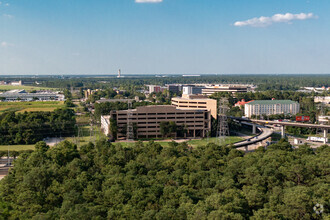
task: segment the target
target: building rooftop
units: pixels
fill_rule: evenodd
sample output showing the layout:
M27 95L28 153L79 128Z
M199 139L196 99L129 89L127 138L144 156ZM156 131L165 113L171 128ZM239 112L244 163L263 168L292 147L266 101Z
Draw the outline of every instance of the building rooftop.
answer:
M297 102L290 100L255 100L257 101L253 101L249 103L246 104L249 105L264 105L279 104L293 104L297 103Z
M200 100L198 99L207 100L213 100L215 99L211 99L204 95L200 95L188 94L183 94L182 97L174 97L171 99L176 100Z

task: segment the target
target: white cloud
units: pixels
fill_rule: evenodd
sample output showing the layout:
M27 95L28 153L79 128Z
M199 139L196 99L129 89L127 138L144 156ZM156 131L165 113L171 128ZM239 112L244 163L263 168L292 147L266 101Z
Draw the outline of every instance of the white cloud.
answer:
M136 3L158 3L163 2L163 0L135 0Z
M3 14L3 16L10 19L14 18L14 16L9 14Z
M308 19L317 18L313 13L305 13L295 14L288 13L284 14L276 14L270 17L266 17L262 16L258 18L254 18L243 21L238 21L234 23L234 26L238 26L239 27L244 26L261 27L265 27L273 24L274 23L289 23L294 20L304 20Z
M0 47L5 48L12 46L14 46L14 45L5 41L4 41L0 43Z

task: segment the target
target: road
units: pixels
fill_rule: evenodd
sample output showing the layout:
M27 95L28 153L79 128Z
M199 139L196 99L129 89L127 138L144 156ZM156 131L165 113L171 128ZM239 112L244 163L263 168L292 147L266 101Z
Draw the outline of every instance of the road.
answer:
M261 132L260 134L251 138L250 139L235 143L234 146L236 147L240 147L250 145L252 145L262 141L268 138L272 135L273 132L272 129L262 126L258 125L257 128L262 131ZM252 127L252 124L251 125Z

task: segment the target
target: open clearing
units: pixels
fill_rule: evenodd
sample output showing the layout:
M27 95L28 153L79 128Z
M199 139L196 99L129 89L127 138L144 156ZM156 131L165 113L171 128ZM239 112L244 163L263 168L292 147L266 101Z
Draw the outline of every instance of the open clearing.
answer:
M22 113L22 112L26 111L30 112L35 111L53 111L57 108L65 107L65 105L63 101L48 101L40 102L42 101L38 101L36 102L0 102L0 114L5 112L8 111L14 111Z
M35 148L34 146L36 145L0 145L0 151L7 151L9 147L9 151L14 151L29 150L34 150Z
M58 90L58 88L51 88L45 87L29 86L23 86L25 85L20 86L4 85L0 85L0 91L5 91L19 89L23 89L27 91L31 91L34 90L38 91L43 90Z

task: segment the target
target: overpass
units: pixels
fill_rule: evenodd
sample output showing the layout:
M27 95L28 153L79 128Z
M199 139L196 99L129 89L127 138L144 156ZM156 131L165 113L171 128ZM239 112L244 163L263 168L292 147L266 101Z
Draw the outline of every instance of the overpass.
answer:
M323 130L323 136L325 139L327 138L328 130L330 129L330 125L313 124L303 123L289 122L285 122L265 120L252 119L235 117L228 117L230 118L239 121L241 121L253 123L253 133L256 133L256 128L257 124L264 125L268 124L269 125L279 125L281 128L281 134L282 138L285 138L285 126L301 127L310 128L315 128ZM324 144L326 144L326 140L324 142Z
M249 145L255 144L259 142L261 142L266 139L270 137L271 136L273 132L272 129L268 128L264 126L258 125L251 123L245 122L241 122L244 124L255 127L255 135L256 133L257 128L260 132L259 134L246 140L245 140L238 142L237 142L233 145L238 148L239 147L246 147Z

